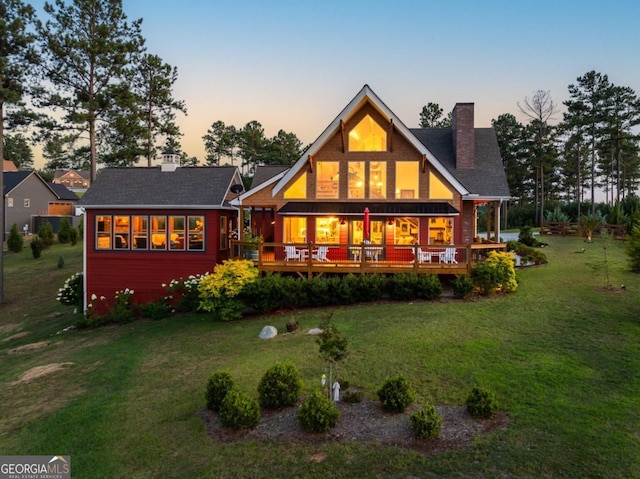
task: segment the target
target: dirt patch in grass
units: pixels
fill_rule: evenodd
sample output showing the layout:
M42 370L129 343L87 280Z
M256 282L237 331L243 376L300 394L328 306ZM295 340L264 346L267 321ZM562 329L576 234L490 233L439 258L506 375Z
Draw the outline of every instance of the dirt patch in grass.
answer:
M3 343L9 342L13 340L22 338L31 334L30 332L26 331L24 332L18 333L8 337L2 340Z
M67 362L65 363L53 363L41 366L34 367L22 374L17 382L28 382L34 379L51 374L57 371L67 368L74 364L71 362Z
M366 399L359 403L351 404L342 402L336 404L342 414L336 426L326 433L316 434L305 432L297 422L298 407L292 407L277 411L263 410L260 424L252 430L236 431L222 427L217 414L205 409L201 413L201 418L205 423L210 437L221 442L231 442L262 439L278 439L304 443L319 443L339 441L356 441L371 442L417 450L426 453L438 453L467 447L478 437L507 428L509 421L507 413L500 412L490 419L475 419L471 417L464 406L444 405L435 407L442 418L441 430L438 438L428 440L416 439L413 432L409 418L411 413L419 409L420 405L415 404L402 413L389 413L384 411L379 402Z
M10 350L8 352L9 354L13 354L40 349L41 349L49 345L49 342L45 341L40 342L27 344Z
M21 324L15 323L7 323L9 324L0 325L0 334L3 333L17 329L21 327Z

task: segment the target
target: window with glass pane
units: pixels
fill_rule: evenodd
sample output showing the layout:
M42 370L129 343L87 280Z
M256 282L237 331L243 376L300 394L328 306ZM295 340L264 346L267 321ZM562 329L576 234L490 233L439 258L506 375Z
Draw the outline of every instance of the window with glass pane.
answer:
M387 136L386 132L370 115L366 115L349 133L349 151L353 152L364 151L387 151Z
M131 218L133 239L131 246L134 249L140 250L144 250L148 248L148 216L134 216Z
M453 199L453 194L449 188L441 181L438 178L433 172L430 172L429 177L429 198L434 199Z
M348 184L349 198L365 198L365 175L364 162L348 162Z
M284 229L284 242L291 243L307 243L307 219L304 217L285 217L283 225Z
M150 222L151 232L151 248L155 250L162 250L166 249L167 241L167 221L166 216L151 216Z
M369 197L375 199L382 199L386 198L386 162L371 162L369 165L369 170L370 188Z
M188 220L189 222L189 238L188 249L191 250L201 251L204 250L204 216L189 216Z
M315 243L322 243L339 244L339 220L335 217L323 217L321 218L316 218L316 234Z
M114 249L129 249L130 241L130 230L129 225L130 216L114 216L115 227L114 236Z
M303 173L284 193L284 199L306 199L307 195L307 174Z
M181 216L169 216L169 237L170 239L169 246L171 250L185 250L185 217Z
M102 250L105 249L111 249L112 220L110 216L96 216L96 249Z
M317 163L316 198L323 199L335 199L339 197L339 191L338 187L339 183L339 162L329 162L321 161Z
M227 249L227 217L225 216L221 216L220 219L220 227L219 242L220 240L219 247L222 252L223 251Z
M412 245L419 242L418 233L418 218L413 218L405 217L396 219L395 224L395 234L394 243L398 245Z
M451 218L445 217L436 217L434 218L430 218L429 225L429 233L428 243L436 245L446 245L453 244L453 222Z
M419 162L415 161L396 161L396 192L395 197L398 199L414 199L418 198L419 178Z

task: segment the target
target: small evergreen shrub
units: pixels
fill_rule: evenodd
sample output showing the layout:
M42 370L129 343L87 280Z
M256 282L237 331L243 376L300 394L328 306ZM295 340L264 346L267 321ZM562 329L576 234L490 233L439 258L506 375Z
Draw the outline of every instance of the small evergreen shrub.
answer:
M518 242L532 247L537 245L537 241L533 235L532 228L529 226L525 226L520 229L520 232L518 238Z
M292 363L285 363L277 362L267 370L261 379L258 386L259 402L264 408L275 409L293 405L298 401L302 386L302 382L297 368Z
M423 408L411 414L410 420L415 436L420 439L436 438L440 431L442 421L442 417L437 413L436 408L432 405L425 405Z
M30 245L32 252L33 257L37 259L41 257L41 254L44 248L44 242L37 235L32 238Z
M231 374L225 371L219 371L212 373L207 382L205 397L208 410L209 409L218 412L222 405L222 403L229 391L235 388L235 382Z
M527 262L531 262L537 265L542 264L546 264L547 260L546 256L543 252L538 249L521 244L517 244L519 245L515 251L523 260Z
M228 391L223 400L219 412L219 417L223 426L237 430L255 427L260 423L260 408L258 402L244 393L235 389L232 389Z
M64 262L64 257L61 255L60 255L58 260L57 267L60 269L64 268L65 260Z
M377 395L382 404L383 409L387 411L397 412L401 412L414 402L414 394L407 379L402 376L398 376L394 378L387 379L380 389L377 391Z
M340 416L340 412L336 407L331 400L326 397L323 393L318 390L314 390L307 398L300 408L297 416L298 422L303 429L309 432L319 433L328 431L332 427L336 425Z
M52 226L50 222L45 219L41 224L38 231L37 235L42 242L44 250L45 249L53 245L54 241L54 234Z
M68 217L62 217L60 221L58 232L58 242L62 244L66 244L71 242L71 232L72 228L67 218Z
M437 275L426 275L422 274L418 275L416 284L417 288L417 297L422 299L431 301L437 299L442 293L442 286L439 279Z
M465 275L459 275L452 281L453 293L455 298L461 299L465 299L469 297L474 293L475 287L472 280L469 276Z
M19 231L16 223L14 223L11 228L9 236L7 240L7 246L10 252L19 253L22 251L24 243L24 239L22 235L21 235Z
M70 231L70 242L71 246L75 246L77 244L79 236L78 230L75 228L71 228Z
M167 297L164 297L157 301L151 301L141 306L141 313L142 317L151 319L156 320L160 320L171 316L173 309Z
M632 231L627 245L625 251L629 259L629 266L632 272L640 272L640 226L635 226Z
M484 261L472 267L471 276L474 286L478 287L482 295L489 295L494 293L500 284L500 278L497 270Z
M494 415L498 407L498 405L494 394L490 390L478 387L474 387L466 400L467 411L474 417L490 418Z
M342 400L347 403L360 403L364 399L364 395L362 391L356 390L347 390L343 393L342 398Z
M516 240L510 240L506 242L507 250L508 251L516 251L516 253L518 249L521 244Z
M418 294L417 279L418 274L412 273L408 274L402 273L396 273L390 277L389 291L390 299L398 301L409 301L417 298Z

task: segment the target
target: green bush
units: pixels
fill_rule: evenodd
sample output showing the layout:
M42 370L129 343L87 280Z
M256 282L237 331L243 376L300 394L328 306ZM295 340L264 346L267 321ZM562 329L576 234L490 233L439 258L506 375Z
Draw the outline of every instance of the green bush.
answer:
M141 313L142 317L157 320L163 319L171 316L173 312L173 308L166 297L165 297L157 301L151 301L141 306Z
M53 245L54 241L54 234L52 226L50 222L45 219L41 224L38 231L37 236L41 239L43 246L45 249Z
M490 390L478 387L474 387L466 400L467 411L474 417L490 418L494 415L498 407L498 405L494 394Z
M231 389L226 394L220 406L219 415L220 420L223 426L237 430L254 427L258 425L260 421L260 408L258 402L244 393L235 389Z
M499 272L489 264L485 262L480 262L472 268L471 275L472 280L475 286L478 287L483 295L489 295L494 293L500 284L500 279Z
M219 411L228 392L235 388L235 382L231 374L225 371L219 371L212 373L207 382L205 396L207 408L214 411Z
M520 232L518 238L518 242L519 242L528 246L535 246L537 243L536 239L534 238L532 230L530 226L525 226L520 229Z
M71 242L71 237L72 233L71 232L72 228L67 218L68 217L62 217L60 221L58 232L58 239L59 243L66 244Z
M425 405L423 408L411 414L410 420L415 436L420 439L425 439L437 437L440 431L442 419L433 405Z
M24 238L19 231L16 223L14 223L11 228L9 236L7 240L7 246L10 251L16 253L20 253L22 250L24 242Z
M297 368L292 363L285 363L277 362L267 370L261 379L258 386L259 400L261 405L266 408L275 409L293 405L298 401L302 386L302 382Z
M416 281L417 291L417 297L426 300L434 300L438 298L442 293L442 286L439 279L437 275L426 275L422 274L418 276Z
M627 245L625 251L629 259L629 264L631 271L636 272L640 272L640 226L635 226L632 231Z
M532 262L537 265L542 264L546 264L547 260L546 256L543 252L538 249L524 245L525 244L519 244L515 251L523 260L528 262Z
M347 390L343 393L342 398L342 400L346 403L360 403L364 399L364 395L362 391L356 390Z
M321 391L314 390L307 398L300 408L297 417L298 421L302 428L309 432L319 433L328 431L332 427L336 425L341 413L336 407L331 400L326 397Z
M417 274L413 273L408 274L402 273L398 273L390 276L389 293L390 298L397 301L409 301L417 298L418 295Z
M484 263L492 267L497 271L499 284L503 292L513 292L518 288L515 270L515 257L514 253L491 251Z
M42 251L44 248L44 243L37 235L32 238L30 245L32 252L33 257L37 259L38 258L40 258Z
M465 299L469 297L473 294L475 287L472 280L469 276L465 275L459 275L452 281L453 291L454 297L460 299Z
M397 376L397 377L387 379L380 389L377 391L377 395L382 404L383 409L387 411L400 412L404 411L407 407L413 403L414 399L414 394L407 379L402 376Z
M75 228L71 228L70 231L70 242L71 246L75 246L76 245L79 238L79 234L77 229Z
M106 315L106 322L116 323L117 324L123 324L131 322L135 319L135 306L132 301L133 291L126 288L125 290L116 292L114 300Z

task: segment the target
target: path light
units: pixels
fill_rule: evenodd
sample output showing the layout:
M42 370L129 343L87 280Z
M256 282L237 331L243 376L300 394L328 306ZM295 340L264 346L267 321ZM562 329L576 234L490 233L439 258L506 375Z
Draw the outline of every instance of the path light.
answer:
M323 373L321 377L321 385L324 387L326 384L326 374Z

